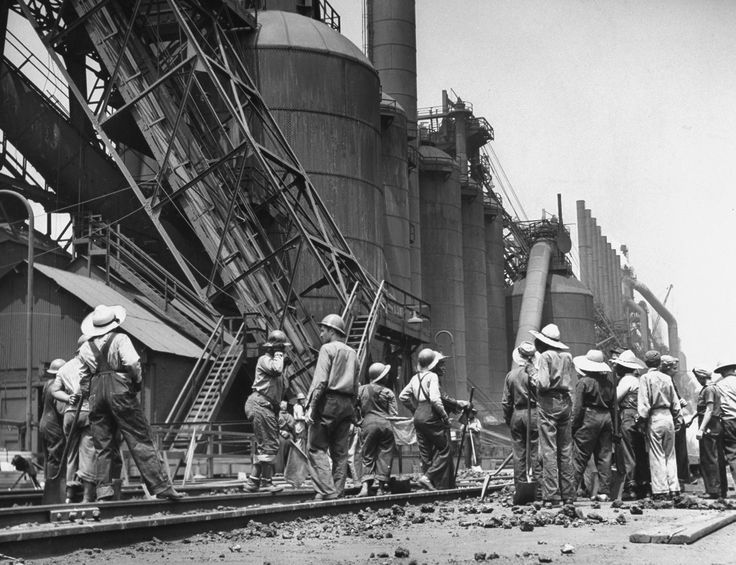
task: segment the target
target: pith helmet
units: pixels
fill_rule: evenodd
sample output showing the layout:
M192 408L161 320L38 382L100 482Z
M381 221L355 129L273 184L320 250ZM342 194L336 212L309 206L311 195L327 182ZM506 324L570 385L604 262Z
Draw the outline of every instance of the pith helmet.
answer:
M330 314L326 315L318 325L323 326L336 330L343 335L346 335L344 319L343 321L342 317L336 314Z
M58 358L56 359L55 359L50 363L49 367L46 372L49 374L56 374L58 371L66 362L64 359Z
M375 383L382 380L383 378L387 376L392 366L377 362L372 364L371 364L368 370L368 377L371 383Z
M289 346L290 344L286 335L283 331L279 330L274 330L269 333L267 340L267 344L270 344L271 346L278 345Z
M430 369L430 365L434 366L435 352L430 348L425 348L420 351L417 358L417 361L419 369Z
M610 367L605 363L605 358L603 352L595 349L591 349L583 356L578 356L573 359L576 368L587 373L589 372L598 373L607 373L610 371Z
M645 368L644 363L637 358L633 351L629 350L625 350L615 359L614 363L627 368L635 370Z
M560 331L557 325L552 323L545 326L540 332L533 330L528 331L537 339L556 349L565 350L569 349L568 346L560 341Z

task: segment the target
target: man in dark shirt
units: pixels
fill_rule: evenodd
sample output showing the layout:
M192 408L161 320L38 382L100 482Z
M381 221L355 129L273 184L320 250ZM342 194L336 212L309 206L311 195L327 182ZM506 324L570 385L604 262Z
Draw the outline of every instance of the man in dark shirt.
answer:
M615 404L615 392L613 384L608 375L610 368L605 362L604 354L598 350L589 350L585 356L575 357L574 363L581 376L576 386L573 408L572 429L575 448L575 483L579 485L588 462L592 454L598 471L599 485L596 499L603 502L609 500L610 496L613 427Z
M514 366L506 376L502 401L502 405L505 422L510 430L514 460L514 478L516 483L527 481L526 457L526 435L530 432L530 452L529 457L534 479L538 484L541 472L541 465L538 454L538 424L536 390L528 388L530 379L526 367L533 365L536 353L534 345L526 341L520 344L513 352ZM531 420L528 416L528 407L531 403Z
M703 479L706 496L714 499L726 497L728 487L725 457L723 447L721 417L721 402L718 390L711 380L711 373L705 369L694 368L692 372L702 387L698 396L697 411L693 418L698 418L698 430L695 436L699 441L700 468Z

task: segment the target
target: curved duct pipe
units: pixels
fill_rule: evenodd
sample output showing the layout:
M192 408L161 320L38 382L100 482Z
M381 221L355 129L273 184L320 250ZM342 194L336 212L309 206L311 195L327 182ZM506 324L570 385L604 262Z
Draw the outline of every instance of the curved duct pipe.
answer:
M524 290L520 309L519 322L515 344L515 348L523 341L529 339L529 330L540 330L548 273L552 254L552 242L543 240L534 244L530 251Z
M641 307L645 314L644 318L641 320L642 328L645 328L646 334L648 338L644 346L645 351L650 349L650 344L652 340L650 335L649 316L649 308L647 304L643 299L637 304Z
M623 281L625 285L629 285L643 296L668 325L668 338L670 355L679 358L680 354L679 337L677 323L676 319L672 314L649 289L646 285L627 276Z

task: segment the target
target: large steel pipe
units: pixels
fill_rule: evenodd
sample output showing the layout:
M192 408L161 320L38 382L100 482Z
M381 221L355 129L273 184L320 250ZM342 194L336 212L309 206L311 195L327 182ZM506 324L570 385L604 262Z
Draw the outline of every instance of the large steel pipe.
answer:
M650 290L646 285L630 277L624 277L624 284L629 285L643 296L668 325L668 338L670 354L675 357L679 357L680 349L678 329L677 322L674 316Z
M585 208L585 201L578 199L577 203L578 240L578 250L580 261L580 279L591 291L593 288L591 278L591 269L592 257L588 217L588 212Z
M517 347L521 342L529 339L529 330L539 330L541 324L545 293L552 251L552 244L548 241L540 241L535 243L530 252L528 263L525 287L520 308L519 321L515 344Z

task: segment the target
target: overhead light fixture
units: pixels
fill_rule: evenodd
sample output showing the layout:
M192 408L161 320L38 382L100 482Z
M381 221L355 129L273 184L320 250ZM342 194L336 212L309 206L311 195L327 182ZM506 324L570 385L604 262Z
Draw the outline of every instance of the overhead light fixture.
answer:
M421 316L420 317L416 311L412 311L412 316L408 319L407 323L412 324L420 324L424 322L424 320Z

